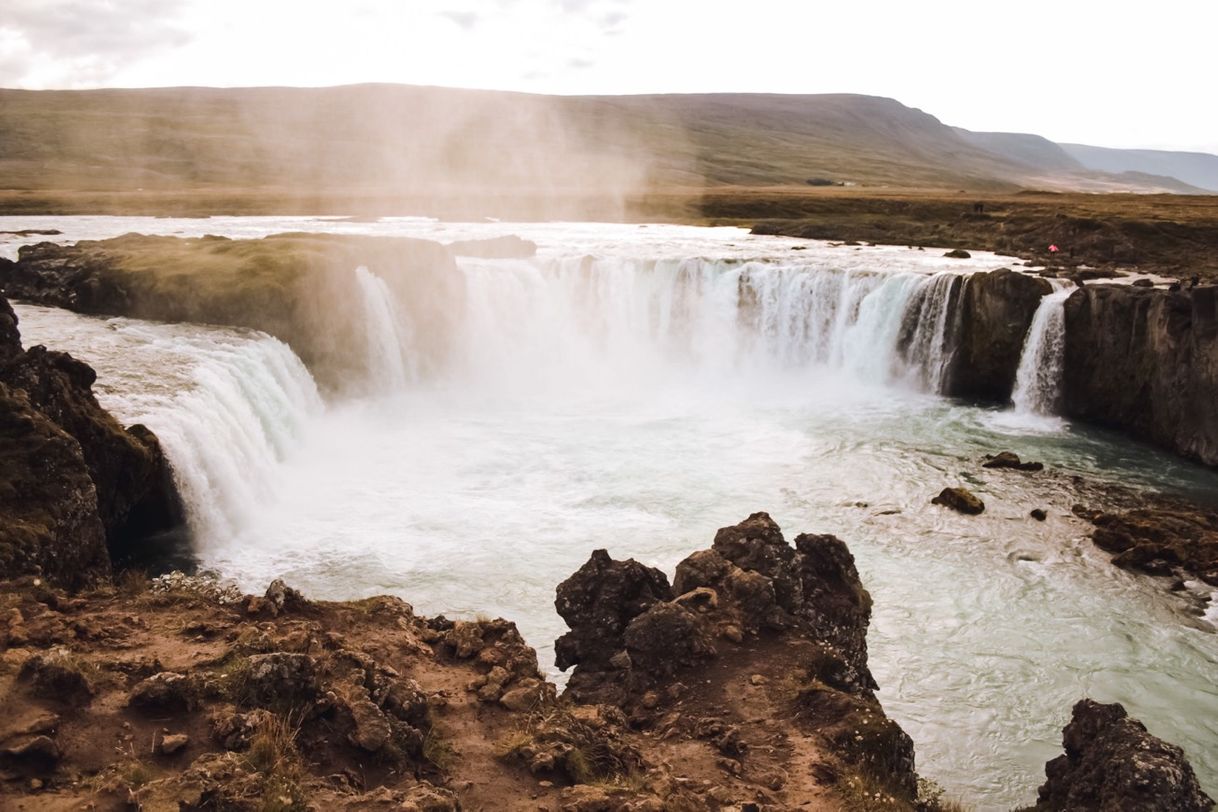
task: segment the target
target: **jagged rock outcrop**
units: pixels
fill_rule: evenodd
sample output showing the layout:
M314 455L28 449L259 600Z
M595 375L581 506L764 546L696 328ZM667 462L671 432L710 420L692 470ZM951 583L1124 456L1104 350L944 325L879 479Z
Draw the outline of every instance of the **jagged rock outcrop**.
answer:
M1053 290L1047 280L1005 269L973 274L966 279L958 303L955 351L948 371L945 394L1002 402L1007 401L1011 395L1025 338L1042 297Z
M1095 527L1091 537L1097 546L1114 555L1112 563L1125 569L1163 576L1197 577L1214 586L1218 586L1218 511L1164 499L1121 513L1083 512Z
M1218 316L1218 287L1210 286L1173 291L1101 284L1082 287L1065 301L1066 350L1063 377L1063 405L1067 415L1123 430L1210 465L1218 465Z
M766 513L756 513L739 524L719 530L711 548L693 553L677 566L671 592L662 573L633 561L615 561L599 549L583 567L559 586L556 605L571 629L560 641L559 666L574 667L566 695L582 703L607 703L621 708L637 726L688 729L691 736L708 739L727 759L724 770L750 750L753 738L743 721L722 713L722 700L704 696L699 688L713 672L718 680L740 680L757 687L772 683L796 686L782 697L768 696L770 714L797 719L803 734L814 737L853 769L861 770L906 799L914 796L913 744L897 725L886 718L873 692L876 685L867 665L866 633L872 605L845 544L830 535L800 534L792 547Z
M1046 784L1040 787L1036 810L1106 811L1139 810L1145 812L1209 812L1215 804L1201 789L1192 769L1180 748L1152 736L1140 722L1129 717L1121 704L1102 704L1085 698L1074 706L1071 722L1063 730L1064 753L1046 764Z
M356 273L362 265L402 301L427 303L409 313L414 328L416 361L425 369L443 360L455 333L454 322L465 286L450 252L438 243L405 238L289 233L253 240L218 237L184 238L130 234L110 239L63 245L48 242L21 247L18 262L0 266L0 292L9 297L89 313L176 322L197 322L258 329L287 342L322 384L335 388L353 385L351 371L366 365L365 295Z
M5 475L0 490L0 558L8 575L39 570L58 583L77 585L109 574L110 560L130 558L147 538L182 526L183 512L168 462L155 436L142 425L126 430L96 402L91 389L96 377L92 368L68 355L39 346L22 350L16 316L7 301L0 297L0 463Z

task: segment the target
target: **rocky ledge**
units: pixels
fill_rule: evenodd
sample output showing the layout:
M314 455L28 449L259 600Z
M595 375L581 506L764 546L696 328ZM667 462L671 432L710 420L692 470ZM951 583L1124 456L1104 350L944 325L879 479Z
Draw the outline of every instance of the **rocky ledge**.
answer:
M6 300L0 297L0 572L8 577L33 572L65 586L78 586L109 575L112 560L123 561L143 551L153 538L164 540L182 532L183 510L167 461L155 436L142 425L124 429L94 398L91 388L96 376L91 368L68 355L39 346L22 349L16 316Z
M451 319L464 292L460 274L456 273L452 252L436 242L404 238L288 233L259 239L183 238L131 234L111 239L63 245L48 242L21 247L17 263L0 258L0 293L15 299L97 315L122 316L172 322L199 322L260 330L287 342L323 385L338 389L348 382L351 369L361 369L367 363L364 302L358 269L363 266L390 290L401 293L401 300L428 304L410 314L421 342L416 349L422 365L438 364L448 350L453 326ZM461 250L495 254L506 249L495 241L473 241ZM528 247L508 240L505 248L524 252Z

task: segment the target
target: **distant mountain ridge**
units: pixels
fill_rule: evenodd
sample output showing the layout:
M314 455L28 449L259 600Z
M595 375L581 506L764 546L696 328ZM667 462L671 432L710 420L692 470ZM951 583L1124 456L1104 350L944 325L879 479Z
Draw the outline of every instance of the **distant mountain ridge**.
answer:
M1056 144L1033 134L977 133L945 125L932 115L887 98L853 95L717 94L565 97L401 85L356 85L330 88L174 88L131 90L49 91L0 90L0 188L15 190L287 190L301 193L410 191L441 195L569 192L620 195L670 188L801 186L810 181L873 187L993 190L1034 189L1195 193L1218 187L1218 156L1103 149Z

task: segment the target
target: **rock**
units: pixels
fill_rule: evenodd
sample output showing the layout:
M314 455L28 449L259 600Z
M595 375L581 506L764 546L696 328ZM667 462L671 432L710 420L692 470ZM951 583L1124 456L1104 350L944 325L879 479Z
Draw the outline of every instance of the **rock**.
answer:
M177 753L184 749L189 743L189 736L186 734L168 734L161 737L158 747L158 751L164 755L172 755Z
M0 381L0 484L0 570L8 575L39 574L54 583L73 588L85 586L92 580L107 578L111 570L104 529L98 513L96 490L78 442L31 404L24 391L11 389Z
M529 684L523 684L504 692L499 699L501 705L510 710L520 712L528 711L542 702L545 696L539 681L534 680Z
M1218 465L1218 395L1218 285L1177 291L1099 284L1074 292L1065 302L1066 347L1062 374L1064 414L1121 430L1211 466Z
M1029 515L1034 519L1042 522L1047 519L1047 514L1045 510L1038 508L1036 508L1031 510Z
M952 304L950 318L956 319L955 351L945 377L944 394L1006 403L1010 399L1025 338L1041 298L1054 290L1047 280L1004 269L972 274L966 278L961 293Z
M213 736L226 750L239 751L247 749L252 739L259 729L272 722L275 717L271 712L261 709L257 709L246 713L230 713L222 712L212 715L209 719L209 726Z
M634 668L652 675L668 675L685 666L692 665L709 656L713 655L715 651L704 624L695 614L675 603L657 603L634 619L625 630L623 637Z
M393 732L389 720L376 704L366 699L349 702L347 706L353 718L354 728L348 737L353 744L368 752L378 752L389 742Z
M1071 722L1063 730L1064 754L1046 764L1046 784L1040 786L1037 810L1144 810L1148 812L1209 812L1215 803L1202 791L1190 764L1180 749L1149 734L1141 723L1129 717L1121 704L1103 704L1085 698L1074 706Z
M1218 512L1167 500L1119 514L1084 513L1083 517L1095 524L1091 539L1100 548L1114 554L1113 563L1125 569L1166 576L1179 568L1195 575L1213 586L1218 586Z
M72 705L83 705L88 703L95 694L95 690L83 671L80 663L64 651L56 650L44 655L34 655L23 663L18 674L18 679L30 685L34 693L44 698L62 701Z
M1147 278L1139 278L1141 279L1134 280L1131 284L1136 287L1149 288L1154 287L1154 283L1151 279Z
M962 249L954 249L945 253L944 256L949 258L966 259L971 258L971 254L967 251Z
M571 630L555 641L556 664L562 671L578 664L607 665L611 656L625 648L623 634L631 621L652 606L672 598L672 592L665 574L632 560L614 561L605 550L596 550L580 569L557 587L556 609Z
M321 692L317 679L315 661L307 654L284 652L271 653L254 655L248 658L248 666L242 676L241 696L246 704L262 707L298 706L313 701Z
M967 489L962 487L949 487L942 490L940 494L931 500L932 504L942 505L964 514L975 515L982 513L985 509L984 502Z
M16 762L37 764L44 767L52 765L59 761L61 757L60 751L54 740L45 735L39 735L23 740L16 744L5 747L0 754Z
M285 611L298 611L309 604L298 591L287 586L283 580L275 578L267 588L264 599L272 609L272 613L276 616Z
M195 709L199 700L199 691L195 680L184 674L173 672L160 672L139 682L131 691L128 698L128 705L153 715L180 712Z
M90 367L68 355L38 346L21 351L15 315L6 301L0 300L0 449L0 463L25 505L0 491L0 516L14 517L0 525L0 570L6 557L15 559L6 571L18 573L38 567L52 581L73 588L107 573L110 563L100 561L102 555L115 560L133 558L149 538L183 526L184 514L168 462L155 436L142 425L126 430L98 404L91 390L97 374ZM21 521L22 513L44 512L42 521ZM96 541L98 521L104 538L101 551ZM66 521L56 521L62 512Z
M482 628L480 624L472 622L457 621L445 636L445 642L454 648L456 655L461 658L470 658L482 650L485 644L482 639Z
M1010 469L1033 472L1040 471L1045 467L1039 462L1022 462L1018 455L1005 451L995 455L986 455L985 460L982 464L982 468L993 469Z

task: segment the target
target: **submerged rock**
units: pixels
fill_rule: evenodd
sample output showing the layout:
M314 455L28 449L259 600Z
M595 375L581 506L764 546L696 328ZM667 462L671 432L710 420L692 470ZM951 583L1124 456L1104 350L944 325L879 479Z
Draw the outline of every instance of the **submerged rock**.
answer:
M1009 469L1033 472L1044 470L1044 465L1039 462L1022 462L1020 457L1012 452L1004 451L994 455L986 455L985 460L982 464L982 468L993 469Z
M984 502L969 490L962 487L949 487L942 490L939 495L932 499L930 503L944 506L961 513L969 515L976 515L984 512L985 508Z
M1218 512L1180 503L1165 502L1117 514L1086 513L1085 517L1096 526L1091 537L1098 547L1114 554L1113 563L1123 568L1155 575L1170 575L1179 570L1195 575L1211 585L1218 586Z
M1047 782L1039 788L1038 810L1142 810L1146 812L1209 812L1215 804L1201 789L1191 766L1180 749L1149 734L1143 724L1129 717L1121 704L1103 704L1085 698L1074 706L1071 722L1063 730L1064 753L1046 764Z
M944 256L948 258L966 259L971 258L971 254L967 251L962 249L954 249L945 253Z

